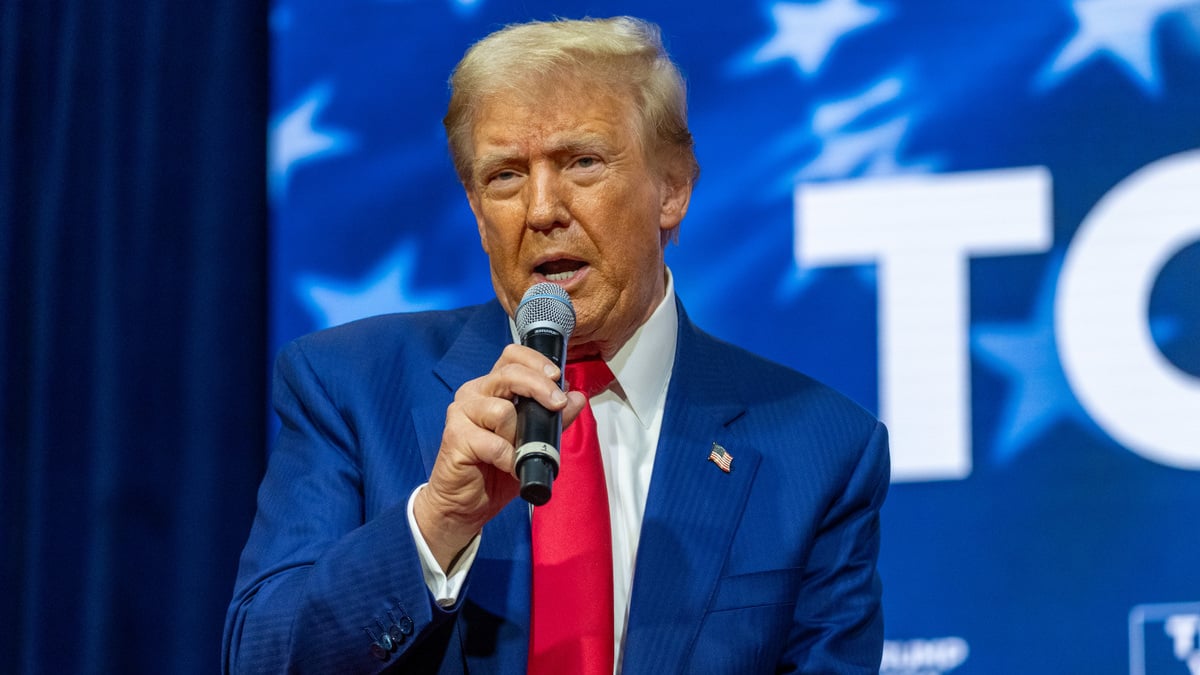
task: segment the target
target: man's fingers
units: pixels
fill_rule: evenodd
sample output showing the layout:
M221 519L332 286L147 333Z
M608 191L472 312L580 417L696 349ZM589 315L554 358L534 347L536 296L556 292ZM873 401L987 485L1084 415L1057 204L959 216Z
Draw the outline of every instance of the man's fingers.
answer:
M446 428L444 434L444 445L464 449L477 461L494 466L499 470L510 474L514 472L514 447L517 419L516 408L512 401L493 397L476 397L452 403L448 411Z
M483 428L472 425L467 425L456 431L452 440L458 447L467 450L472 457L479 463L490 465L502 472L512 474L514 470L515 452L514 446L504 436Z
M559 385L560 371L547 357L531 349L520 345L508 345L489 374L463 385L456 394L456 401L477 396L492 397L511 400L520 397L534 399L549 410L560 410L566 405L566 398Z
M534 349L518 344L511 344L506 346L496 364L497 367L503 364L516 363L524 365L532 369L541 370L547 366L552 369L557 370L553 363L544 355Z
M447 411L447 432L452 432L457 425L466 422L465 426L480 428L510 439L515 430L516 416L515 406L511 400L493 397L473 397L453 401Z

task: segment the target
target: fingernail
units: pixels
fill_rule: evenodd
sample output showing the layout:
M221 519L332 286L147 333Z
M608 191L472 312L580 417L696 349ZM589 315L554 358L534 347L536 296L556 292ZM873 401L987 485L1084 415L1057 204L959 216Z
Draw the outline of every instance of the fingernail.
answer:
M559 390L555 390L551 397L553 404L562 404L566 402L567 398L566 394Z
M556 380L559 376L559 369L555 366L551 364L546 364L543 369L546 376Z

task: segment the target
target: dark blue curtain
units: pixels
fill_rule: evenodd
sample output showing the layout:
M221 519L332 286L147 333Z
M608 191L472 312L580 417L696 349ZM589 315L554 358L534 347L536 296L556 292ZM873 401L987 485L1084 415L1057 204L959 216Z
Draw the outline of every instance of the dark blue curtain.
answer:
M219 639L238 554L247 533L265 448L266 243L265 148L268 37L266 0L214 0L198 4L142 0L6 0L0 4L0 386L0 560L0 673L210 673L219 669Z

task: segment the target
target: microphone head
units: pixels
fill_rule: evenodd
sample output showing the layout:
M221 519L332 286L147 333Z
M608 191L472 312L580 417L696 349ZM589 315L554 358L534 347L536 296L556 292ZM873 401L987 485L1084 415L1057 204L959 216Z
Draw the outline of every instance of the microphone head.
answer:
M562 334L564 340L569 338L575 326L576 317L569 295L559 285L549 282L540 282L530 287L524 295L516 311L516 315L514 319L519 337L523 339L532 330L539 328L548 328Z

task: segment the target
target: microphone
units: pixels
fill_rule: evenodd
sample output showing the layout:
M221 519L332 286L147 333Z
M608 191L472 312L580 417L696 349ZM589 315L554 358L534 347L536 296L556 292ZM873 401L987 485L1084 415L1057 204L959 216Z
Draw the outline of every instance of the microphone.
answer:
M533 399L517 397L516 470L521 483L520 496L534 506L543 505L550 500L553 481L559 471L562 422L561 413L550 411ZM575 326L575 314L569 295L557 284L542 282L529 287L516 310L515 323L521 344L536 350L550 359L564 373L560 378L560 389L564 385L567 342Z

